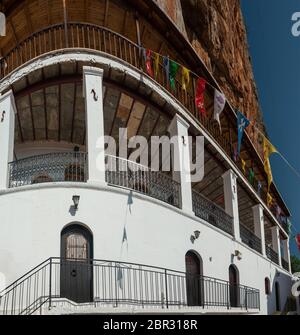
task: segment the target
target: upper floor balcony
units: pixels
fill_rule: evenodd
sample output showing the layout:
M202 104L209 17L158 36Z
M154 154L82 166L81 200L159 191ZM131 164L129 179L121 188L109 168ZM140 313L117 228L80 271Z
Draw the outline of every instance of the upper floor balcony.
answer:
M41 56L61 52L68 49L75 50L92 50L118 58L142 72L146 75L145 63L143 57L141 46L135 43L119 33L110 30L105 27L85 23L69 22L66 24L58 24L47 27L33 34L22 42L18 43L16 47L8 52L0 61L0 76L5 79L15 70ZM158 72L154 79L157 84L164 90L174 97L212 138L245 177L247 180L251 169L255 172L256 176L251 182L251 186L263 201L267 205L267 179L260 156L255 151L254 145L246 135L242 145L241 155L246 163L246 167L243 167L240 161L236 162L234 159L234 151L237 141L235 115L230 115L225 111L221 121L223 130L222 133L209 117L212 113L213 103L212 97L213 93L209 87L207 91L206 101L207 105L207 117L198 112L195 105L195 79L192 80L187 90L183 89L180 77L176 78L175 90L171 89L165 74L164 66L160 61ZM289 213L281 197L273 183L271 190L273 201L270 210L276 215L279 207L282 214L289 217ZM282 221L283 228L288 231L286 223ZM5 87L5 81L2 81L2 87Z

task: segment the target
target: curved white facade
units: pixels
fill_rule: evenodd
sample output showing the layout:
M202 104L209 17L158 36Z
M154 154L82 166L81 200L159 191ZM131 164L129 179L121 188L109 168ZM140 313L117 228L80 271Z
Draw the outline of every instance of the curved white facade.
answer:
M239 232L235 230L233 236L228 234L195 216L192 210L191 186L181 186L182 210L145 195L129 190L107 185L104 176L93 168L91 162L100 153L93 140L104 133L94 126L103 116L103 111L96 110L86 96L86 107L87 119L93 111L93 116L87 126L89 165L89 180L85 183L67 183L51 182L45 184L24 186L12 189L3 187L0 191L0 271L3 275L7 285L13 282L48 258L61 256L61 234L63 229L69 225L75 223L88 228L93 236L93 259L108 260L149 265L185 272L186 268L185 257L188 251L193 250L202 258L203 275L228 281L230 264L234 264L238 271L239 283L260 290L260 310L255 312L263 314L273 314L276 310L275 282L280 284L280 305L283 310L291 291L292 277L290 273L271 261L265 256L265 252L259 253L245 245L238 236ZM127 74L137 81L141 80L146 85L167 100L182 118L192 126L199 127L192 117L164 90L150 79L144 76L122 62L98 53L84 53L73 52L52 56L48 55L28 64L11 74L0 86L1 91L33 70L55 63L74 61L89 61L105 68L109 66ZM43 153L68 151L71 145L65 144L59 147L41 144L27 144L15 147L20 158ZM247 185L260 206L276 221L275 217L252 189L248 181L234 166L211 137L202 129L200 131L226 161L232 170L232 176L237 175ZM234 177L224 184L226 211L233 217L235 228L239 225L237 209L237 199L233 200ZM258 236L264 229L262 219L258 217L255 225ZM74 210L72 198L75 194L80 196L78 210ZM265 294L265 278L270 278L271 294ZM12 127L3 135L9 139L6 143L11 143ZM196 230L200 232L199 238L192 242L191 237ZM277 222L276 230L286 234ZM8 156L3 163L8 164L11 160ZM124 240L124 227L128 238ZM1 170L3 179L6 171ZM85 79L85 85L92 84Z

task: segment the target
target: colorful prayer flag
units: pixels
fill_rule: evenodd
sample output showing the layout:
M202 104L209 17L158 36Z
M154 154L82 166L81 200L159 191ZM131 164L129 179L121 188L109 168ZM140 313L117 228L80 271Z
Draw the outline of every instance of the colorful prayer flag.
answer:
M270 208L272 206L273 200L272 195L271 197L270 193L267 193L267 206Z
M214 98L214 119L218 122L220 127L220 131L222 132L220 118L220 116L224 109L226 103L226 99L224 94L215 89Z
M202 78L199 78L197 82L196 94L195 103L196 101L196 106L198 110L202 115L206 113L206 112L204 104L204 94L206 86L206 80Z
M300 250L300 234L297 234L296 238L296 242L298 247L299 252Z
M240 155L241 145L244 132L245 129L250 125L250 121L239 111L237 111L237 118L238 136L238 155Z
M154 53L154 64L153 62L154 70L155 78L157 78L158 73L159 69L159 65L160 55L158 53Z
M167 82L169 82L170 78L170 62L169 57L165 56L163 56L163 65L165 70Z
M266 137L264 137L263 142L263 152L264 164L264 168L268 178L268 192L270 189L270 187L273 180L272 172L269 158L273 153L277 153L278 152L276 148L272 145Z
M250 167L249 174L249 181L253 186L254 180L254 176L255 178L254 172L255 171L251 168Z
M183 90L185 90L186 91L188 86L190 82L190 72L186 67L182 67L182 86Z
M170 72L169 77L170 85L171 89L175 90L176 88L175 80L177 72L178 72L179 66L177 63L172 60L169 61L170 65Z
M145 59L146 68L146 72L147 72L149 76L153 77L152 63L151 54L151 50L148 49L145 51L146 55L144 55Z
M258 183L258 188L257 192L258 190L258 195L261 196L262 186L261 182L259 180Z
M246 163L241 157L242 170L245 175L246 173Z

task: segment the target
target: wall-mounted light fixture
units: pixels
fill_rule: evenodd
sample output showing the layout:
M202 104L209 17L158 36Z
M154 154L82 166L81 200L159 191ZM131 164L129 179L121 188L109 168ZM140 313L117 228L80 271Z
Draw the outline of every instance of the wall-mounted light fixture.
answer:
M195 240L196 240L200 237L200 233L202 233L198 230L196 230L195 232L194 230L194 235L191 235L190 239L193 244L194 244Z
M72 199L73 201L75 210L79 209L78 208L80 197L79 195L73 195Z
M239 250L235 250L234 254L235 258L236 256L238 260L241 260L242 258L242 254Z

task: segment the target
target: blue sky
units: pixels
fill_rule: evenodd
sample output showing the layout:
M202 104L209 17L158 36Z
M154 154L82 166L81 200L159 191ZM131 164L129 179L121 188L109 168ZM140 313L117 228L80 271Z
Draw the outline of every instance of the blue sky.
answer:
M264 119L271 141L296 169L300 172L300 152L299 148L300 142L300 37L296 38L291 33L292 23L291 18L293 13L300 12L300 0L241 0L244 17L248 35L248 39L256 83L258 88L259 98ZM292 214L292 224L300 234L300 181L278 155L274 155L271 159L271 163L275 182ZM300 253L297 249L296 244L293 240L291 246L291 252L300 258Z

